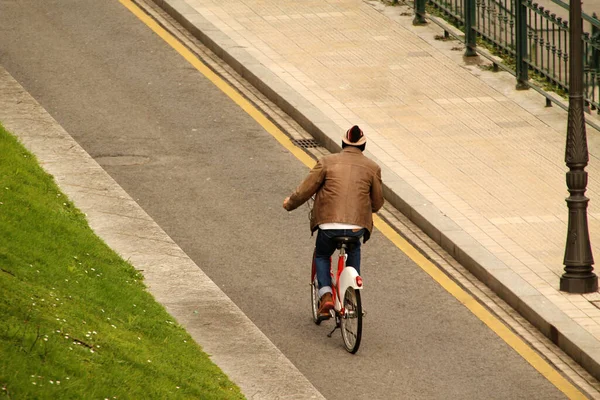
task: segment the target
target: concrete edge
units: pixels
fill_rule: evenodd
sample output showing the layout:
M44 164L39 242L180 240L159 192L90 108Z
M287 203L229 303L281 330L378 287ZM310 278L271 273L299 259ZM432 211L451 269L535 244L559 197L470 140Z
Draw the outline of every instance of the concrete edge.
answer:
M444 249L525 318L596 378L600 380L600 342L547 299L450 219L429 202L402 178L387 168L368 150L366 154L381 166L386 200L405 215ZM340 128L319 110L246 51L235 44L231 39L195 10L184 0L152 0L269 99L277 105L331 152L339 152Z
M6 129L18 137L21 143L35 155L43 169L52 176L59 187L87 217L89 225L102 240L137 269L142 271L147 289L190 334L209 356L213 362L237 384L247 398L280 398L325 399L322 395L277 347L258 328L240 309L185 253L93 158L39 105L11 75L0 66L0 120Z

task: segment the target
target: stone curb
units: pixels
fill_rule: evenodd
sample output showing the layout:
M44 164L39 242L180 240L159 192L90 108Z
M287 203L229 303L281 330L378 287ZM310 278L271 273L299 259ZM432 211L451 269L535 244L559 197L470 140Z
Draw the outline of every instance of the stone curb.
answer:
M459 226L428 201L409 184L388 168L367 150L366 154L381 166L386 200L405 215L451 255L558 346L596 378L600 380L600 342L548 300L545 296L514 272ZM331 152L339 152L341 132L340 127L302 96L206 19L184 0L152 0L271 101L277 105ZM375 145L371 143L368 148L374 149Z
M185 253L154 221L62 127L0 66L0 120L6 129L13 133L34 154L45 171L52 175L60 188L86 216L89 225L103 241L137 269L142 271L148 290L187 331L217 365L237 384L248 399L325 399L292 363L258 328L240 309Z

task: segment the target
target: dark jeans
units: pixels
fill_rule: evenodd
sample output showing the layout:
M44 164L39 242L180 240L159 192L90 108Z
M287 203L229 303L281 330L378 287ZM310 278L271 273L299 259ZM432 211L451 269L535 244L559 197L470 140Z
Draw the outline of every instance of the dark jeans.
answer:
M319 285L319 297L327 292L331 292L330 258L336 249L336 244L332 241L332 237L345 236L362 237L365 232L365 228L355 231L348 229L341 229L323 230L319 229L316 240L315 257L315 262L317 278ZM361 253L360 248L360 240L351 251L347 250L348 257L346 265L354 267L360 275L360 257ZM335 265L337 265L337 260L333 260Z

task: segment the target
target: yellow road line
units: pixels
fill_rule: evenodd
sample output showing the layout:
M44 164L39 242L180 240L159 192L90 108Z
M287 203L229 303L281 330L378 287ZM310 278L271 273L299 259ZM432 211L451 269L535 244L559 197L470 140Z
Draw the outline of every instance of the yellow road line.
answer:
M390 226L375 214L374 224L389 240L428 274L449 293L457 299L537 370L541 374L566 395L572 399L587 399L582 393L541 357L526 343L473 297L453 281L409 243L404 239ZM130 0L118 0L129 10L223 92L257 122L293 155L309 168L315 166L315 161L308 155L296 146L292 142L286 135L247 100L218 75L209 68L191 51Z
M385 222L375 215L375 225L382 233L447 291L457 299L528 362L554 385L571 399L587 399L584 395L549 364L543 358L518 336L467 292L463 289L416 249Z
M289 151L307 166L311 167L315 165L315 161L308 155L292 143L292 141L275 125L225 81L204 64L197 56L147 14L140 9L136 4L129 0L120 0L120 2L153 31L166 42L200 72L238 105Z

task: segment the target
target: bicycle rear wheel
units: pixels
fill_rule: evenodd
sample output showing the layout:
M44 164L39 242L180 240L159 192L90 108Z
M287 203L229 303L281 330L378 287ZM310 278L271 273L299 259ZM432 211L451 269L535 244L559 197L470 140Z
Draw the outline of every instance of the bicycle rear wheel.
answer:
M319 307L319 300L320 302L318 291L318 284L316 275L315 275L311 284L311 296L312 314L313 322L319 326L322 320L319 317L318 311Z
M362 319L363 317L361 299L359 290L358 290L351 287L346 290L344 304L345 313L341 319L341 328L344 345L347 351L353 354L357 352L360 345L362 333Z

